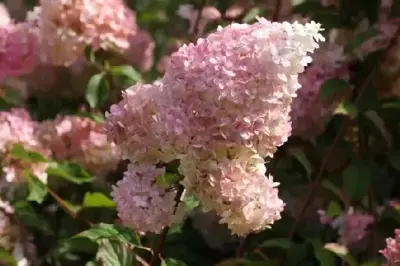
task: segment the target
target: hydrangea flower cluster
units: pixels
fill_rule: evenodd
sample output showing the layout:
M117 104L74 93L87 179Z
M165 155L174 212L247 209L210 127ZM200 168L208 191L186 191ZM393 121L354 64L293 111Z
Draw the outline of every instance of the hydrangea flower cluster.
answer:
M91 173L98 175L103 175L111 171L116 170L120 161L120 154L119 149L115 144L108 141L106 135L103 131L102 124L97 123L89 119L75 116L60 116L53 120L43 121L40 125L35 133L43 145L51 151L53 157L57 160L69 160L79 164Z
M290 135L291 127L289 114L292 100L301 86L296 79L311 60L310 54L318 47L317 42L325 40L320 33L320 25L313 22L302 25L298 23L276 23L260 18L257 23L251 25L234 23L211 34L204 39L199 39L196 44L185 45L172 55L170 63L162 79L158 84L138 85L125 91L121 102L111 107L106 126L109 136L121 147L124 157L134 162L158 163L162 162L166 163L174 159L181 159L180 173L184 176L182 184L187 190L199 198L204 210L215 210L221 217L221 222L227 224L234 234L243 235L264 229L279 218L285 204L278 197L277 183L273 182L272 177L265 177L264 157L272 157L278 146L282 145ZM114 198L119 206L119 193L114 190ZM126 208L120 208L120 216L125 217ZM147 228L145 223L140 227Z
M397 265L397 263L400 263L400 229L396 229L395 232L395 238L390 238L386 239L386 248L380 251L385 257L388 260L389 264L385 264L388 266L393 265Z
M123 50L129 47L129 35L136 33L137 27L134 12L127 7L121 0L40 0L40 6L30 13L29 20L38 27L41 42L45 59L55 65L70 65L78 56L82 54L86 46L89 45L94 49L113 50Z
M48 150L44 149L34 134L37 123L33 121L27 111L23 109L12 109L8 112L0 112L0 155L2 158L2 170L4 174L4 177L7 182L18 183L25 181L24 171L27 170L38 178L43 182L47 182L47 175L46 171L47 167L47 163L41 162L35 162L19 159L12 156L11 152L15 146L15 144L22 144L26 149L43 154L44 156L48 156Z
M347 64L343 64L343 47L331 43L321 47L314 55L312 64L307 68L305 72L299 75L299 81L303 88L297 92L297 97L293 99L291 112L292 126L292 135L307 138L313 137L317 136L323 132L326 124L337 106L338 102L336 98L322 100L320 93L321 88L325 81L336 78L345 80L349 80L349 70Z
M37 65L39 60L38 53L38 39L35 33L27 23L19 23L15 24L10 18L6 8L1 5L0 12L0 81L8 77L20 76L29 73L34 70Z
M176 192L170 191L166 191L157 187L155 183L155 177L165 174L165 168L156 168L156 166L149 164L129 164L122 180L118 181L111 195L118 204L117 206L119 217L124 224L133 228L139 231L160 233L163 228L171 224L174 212Z

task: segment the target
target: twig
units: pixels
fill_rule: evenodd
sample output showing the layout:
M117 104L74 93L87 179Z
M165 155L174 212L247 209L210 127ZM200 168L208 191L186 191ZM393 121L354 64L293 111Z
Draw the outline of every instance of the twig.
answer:
M202 15L203 10L206 5L207 0L203 0L198 11L197 18L196 18L192 34L191 35L193 36L190 36L191 41L196 41L194 40L198 37L199 29L198 29Z
M281 11L282 5L282 0L276 0L276 2L273 15L272 16L272 21L279 21L279 16Z
M161 253L164 246L167 235L170 227L165 227L159 237L158 242L154 250L154 252L150 261L150 266L156 266L161 257ZM174 210L174 214L176 213L178 205L179 205L181 197L183 193L184 189L182 186L181 187L180 185L175 198L176 202Z
M289 236L290 240L294 235L296 230L309 205L313 198L317 189L321 182L322 176L328 163L331 159L334 151L339 141L343 136L345 132L351 121L350 119L346 119L342 124L339 130L327 152L323 159L315 180L310 189L304 204L303 205L299 214L296 218L295 222L290 231ZM396 43L396 38L400 33L400 27L399 27L385 51L382 55L378 62L369 74L367 78L362 85L354 102L355 105L357 105L361 99L363 94L366 90L373 77L379 66L381 61L387 56L388 52Z

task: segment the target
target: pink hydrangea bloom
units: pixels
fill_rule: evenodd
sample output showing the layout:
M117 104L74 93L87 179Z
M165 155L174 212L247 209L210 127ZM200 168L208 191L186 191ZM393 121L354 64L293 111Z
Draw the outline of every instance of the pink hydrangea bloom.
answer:
M160 233L163 228L170 225L174 220L174 215L175 199L176 193L171 191L169 192L158 187L155 183L155 177L165 174L165 169L156 167L148 164L130 164L127 171L124 174L124 178L118 182L113 188L111 195L116 203L119 217L123 224L131 227L136 230L143 232L149 232Z
M167 138L162 125L158 118L160 110L157 102L162 96L162 83L158 84L149 84L147 85L139 84L132 87L123 92L123 100L118 104L111 106L110 112L106 114L107 118L107 122L105 126L110 139L120 146L123 154L123 158L131 160L133 162L147 162L156 163L159 161L168 162L176 158L177 151L172 147L173 140ZM178 143L175 147L179 147Z
M35 69L39 61L38 41L37 37L28 24L21 23L19 24L10 24L6 26L0 26L0 80L7 77L18 76L30 73Z
M307 68L306 71L299 75L299 83L303 86L297 93L297 97L293 99L292 108L290 115L292 120L292 135L307 138L313 137L317 136L323 132L326 124L337 106L338 100L334 98L330 99L322 100L320 94L320 90L325 81L335 78L349 80L349 71L346 63L343 62L343 47L333 44L329 44L318 50L314 56L312 65Z
M205 39L199 39L196 44L184 45L174 54L163 78L164 88L160 118L170 134L185 136L192 146L213 150L217 147L246 146L263 157L270 156L286 141L291 131L289 111L292 99L300 85L297 80L297 76L312 59L308 54L314 51L318 46L316 42L324 39L320 32L320 25L313 22L303 25L296 23L273 23L263 19L254 24L233 24L224 28L220 28Z
M0 112L0 154L3 158L1 166L7 182L19 183L25 181L24 171L27 170L36 176L44 182L47 182L47 175L46 171L47 167L47 163L37 162L32 162L14 158L10 153L14 147L15 144L21 144L27 149L32 151L41 153L45 156L48 155L48 151L44 149L35 137L34 132L35 128L37 125L31 118L29 114L23 109L13 109L9 112Z
M119 149L114 143L108 141L107 136L103 131L102 124L99 124L87 118L68 116L64 117L60 116L55 119L42 122L36 133L41 142L51 151L54 158L58 160L69 160L79 164L91 173L99 175L103 175L117 168L121 157Z
M245 153L232 160L222 158L218 160L212 159L204 161L197 161L190 157L184 158L181 162L180 171L185 177L183 184L188 191L194 193L200 201L204 211L215 210L221 218L220 223L226 223L233 233L240 236L244 236L252 232L261 231L281 218L280 214L283 210L285 205L283 201L278 197L278 190L276 187L280 184L273 181L272 176L265 176L266 169L264 165L264 160L259 156Z
M91 45L94 49L115 50L119 51L128 48L129 44L128 37L136 32L137 27L134 12L127 7L122 0L40 0L40 7L31 14L30 19L38 25L42 42L44 55L46 60L56 65L70 65L76 58L82 54L86 45Z
M400 229L396 229L395 232L395 238L387 238L386 241L386 248L380 251L385 257L388 261L390 263L386 265L388 266L393 265L397 265L400 261Z

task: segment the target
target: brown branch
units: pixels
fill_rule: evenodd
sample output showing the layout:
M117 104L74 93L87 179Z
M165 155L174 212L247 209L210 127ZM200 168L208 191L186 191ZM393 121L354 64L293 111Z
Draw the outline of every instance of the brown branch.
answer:
M351 121L350 119L346 119L342 124L337 134L334 139L332 144L329 148L324 157L320 167L316 176L316 178L310 189L304 204L303 205L300 212L295 221L291 229L289 234L289 238L293 237L297 228L299 224L314 196L317 189L321 182L322 176L328 163L332 158L333 153L340 140L343 136ZM396 33L392 38L390 43L381 57L370 73L360 88L357 97L353 103L357 106L373 77L383 59L387 56L388 52L396 43L396 39L400 34L400 26Z
M190 37L191 41L193 41L193 42L197 39L199 31L198 27L201 19L203 10L206 5L207 0L203 0L198 11L197 18L196 18L194 26L193 31Z
M170 227L168 226L169 227L165 227L159 237L158 242L155 248L154 247L154 252L150 261L150 266L156 266L159 261L161 257L161 255L165 242L168 232ZM179 186L177 193L175 198L176 202L174 210L174 214L176 213L178 205L179 205L181 196L182 196L184 190L183 186Z
M274 10L272 17L272 21L279 21L279 17L282 7L282 0L276 0L276 2Z

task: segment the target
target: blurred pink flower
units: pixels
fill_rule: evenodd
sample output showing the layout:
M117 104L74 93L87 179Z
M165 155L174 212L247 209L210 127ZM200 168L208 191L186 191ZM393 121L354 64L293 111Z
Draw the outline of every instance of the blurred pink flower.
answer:
M396 229L395 232L395 238L387 238L386 241L386 248L380 251L387 260L390 263L386 264L387 266L394 265L394 266L399 264L397 263L400 263L400 229Z
M113 50L121 51L129 47L129 43L128 39L131 34L135 34L137 29L135 17L135 13L126 6L122 0L40 0L40 6L30 14L30 21L38 26L42 43L44 59L56 65L69 65L79 57L83 52L86 46L89 45L94 49Z
M23 109L12 109L8 112L0 112L0 154L3 158L1 166L7 182L18 183L25 181L24 171L27 170L32 174L36 176L44 182L47 182L47 175L46 171L47 167L47 163L26 161L18 158L14 158L11 154L15 144L23 145L25 149L40 153L47 157L48 151L44 149L34 135L35 128L37 127L37 123L32 120L28 112Z
M131 34L129 38L129 48L124 51L124 56L129 63L134 66L138 68L142 71L145 72L150 70L154 63L153 52L154 52L155 44L150 34L146 31L140 30L135 34Z
M95 122L87 118L68 116L64 117L60 116L53 120L43 121L38 128L36 134L45 147L52 151L52 156L58 160L69 160L79 164L91 173L98 175L104 175L111 171L116 170L120 161L120 156L119 148L113 143L107 140L107 136L102 129L102 125Z
M347 64L343 59L343 47L334 44L322 45L322 47L314 54L312 64L307 68L305 72L299 75L299 82L303 87L297 91L297 97L294 98L291 107L292 135L304 138L311 138L320 135L325 129L326 125L333 113L339 102L338 97L322 100L320 93L321 87L327 80L336 78L348 80L350 73Z
M11 24L7 26L0 26L0 80L6 77L20 76L32 72L36 67L39 61L38 39L28 24Z

